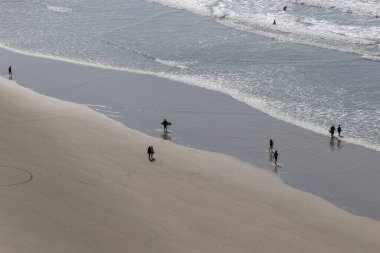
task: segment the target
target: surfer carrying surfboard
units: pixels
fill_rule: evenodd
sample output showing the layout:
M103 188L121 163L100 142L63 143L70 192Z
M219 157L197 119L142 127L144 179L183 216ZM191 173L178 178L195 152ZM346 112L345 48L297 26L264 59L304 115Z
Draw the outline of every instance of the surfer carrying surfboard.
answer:
M162 123L161 121L161 123L164 127L164 132L167 132L167 126L171 125L171 122L168 122L165 118Z

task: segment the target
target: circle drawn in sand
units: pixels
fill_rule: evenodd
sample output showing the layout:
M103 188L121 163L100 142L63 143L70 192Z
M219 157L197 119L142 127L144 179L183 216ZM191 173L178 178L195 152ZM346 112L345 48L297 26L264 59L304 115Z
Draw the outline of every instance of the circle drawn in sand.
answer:
M27 170L20 168L15 167L6 165L0 165L0 187L5 186L12 186L24 184L32 180L33 178L33 174Z

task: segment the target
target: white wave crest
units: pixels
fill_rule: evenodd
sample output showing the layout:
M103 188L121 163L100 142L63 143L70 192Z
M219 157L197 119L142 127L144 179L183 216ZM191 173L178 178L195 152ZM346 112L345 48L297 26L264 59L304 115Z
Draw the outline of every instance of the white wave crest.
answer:
M182 68L183 69L188 68L187 63L182 62L178 61L163 60L158 58L155 58L155 62L157 62L164 65L172 67Z
M369 0L365 1L355 0L333 0L335 1L327 0L290 0L291 3L300 4L317 7L335 9L345 13L351 13L364 16L376 17L380 17L380 5L379 1L373 0L374 1Z
M58 6L48 5L45 7L49 10L54 11L52 12L63 13L71 13L72 11L72 9L68 7L62 6Z
M195 14L208 16L212 15L212 13L209 8L208 6L214 5L215 1L216 0L146 0L147 2L154 3L169 7L178 9L182 9L195 13Z
M304 25L295 23L293 25L290 21L283 25L277 25L275 29L270 25L265 24L265 21L261 21L254 25L252 23L247 23L239 21L226 19L221 19L217 21L226 26L232 27L236 29L256 34L274 39L279 41L288 42L343 52L355 54L359 55L364 58L377 61L380 60L380 52L376 43L377 39L377 36L380 36L380 27L377 32L371 33L374 30L370 28L360 30L360 27L343 27L339 31L339 27L332 24L326 23L312 27L308 27ZM323 26L330 26L329 31L324 31ZM269 22L269 19L261 18Z
M282 9L285 3L281 1L266 0L244 1L216 0L146 0L152 2L174 8L187 10L196 14L218 18L218 22L224 25L248 32L255 33L259 35L270 37L277 40L290 42L336 50L345 52L358 54L368 59L377 60L380 55L380 49L377 43L380 39L380 27L374 24L362 25L360 21L352 24L329 19L303 16L296 13L288 12L284 12ZM380 4L374 0L291 0L290 2L294 4L302 4L324 8L332 8L347 12L358 13L362 15L376 16L380 14ZM272 26L273 20L277 20L277 26Z

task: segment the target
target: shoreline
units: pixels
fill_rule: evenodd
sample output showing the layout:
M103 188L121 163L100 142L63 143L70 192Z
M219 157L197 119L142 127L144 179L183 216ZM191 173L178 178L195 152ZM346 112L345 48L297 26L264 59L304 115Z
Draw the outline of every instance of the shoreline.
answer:
M252 247L261 252L322 252L377 252L379 248L380 222L353 215L332 205L319 197L299 191L284 184L272 174L227 156L180 146L127 128L120 123L92 110L88 107L42 95L4 79L0 79L0 109L2 130L1 175L1 200L2 232L0 236L0 249L5 252L23 252L28 251L49 252L121 252L127 251L141 252L252 252ZM148 144L154 145L156 162L148 162L145 149ZM32 180L25 181L27 171L33 176Z
M10 62L14 69L14 78L21 84L43 94L65 100L90 105L93 109L121 122L127 126L158 138L170 138L175 143L200 149L230 155L266 170L274 170L273 165L268 159L267 151L269 138L275 139L275 147L280 153L278 174L284 182L296 188L319 196L353 213L380 220L378 211L380 207L374 202L379 196L377 181L380 175L376 170L378 152L337 140L332 143L326 137L275 119L224 94L156 77L94 68L16 54L0 49L2 70ZM164 117L173 122L173 133L168 136L161 136L162 131L159 123ZM235 126L233 122L240 122L240 126ZM359 182L357 172L361 173Z
M327 129L322 129L321 127L314 125L311 127L307 127L307 123L288 117L276 111L270 110L266 111L262 106L257 107L258 102L254 103L257 106L255 106L248 102L249 98L241 98L235 97L227 92L223 92L209 87L201 86L197 85L193 83L180 80L163 75L161 76L151 72L140 70L125 68L120 68L112 66L73 60L72 59L50 55L35 54L25 51L19 50L5 46L0 44L0 50L7 51L16 54L28 57L37 58L49 61L61 62L65 64L70 64L77 65L82 67L89 68L101 69L107 71L125 72L133 75L137 75L150 76L157 79L162 79L167 80L172 83L179 83L188 85L208 90L214 92L221 93L238 101L245 104L250 107L260 112L276 119L301 128L319 135L327 136ZM366 141L361 141L354 139L350 138L346 138L350 144L355 145L375 151L380 152L380 147L370 143Z

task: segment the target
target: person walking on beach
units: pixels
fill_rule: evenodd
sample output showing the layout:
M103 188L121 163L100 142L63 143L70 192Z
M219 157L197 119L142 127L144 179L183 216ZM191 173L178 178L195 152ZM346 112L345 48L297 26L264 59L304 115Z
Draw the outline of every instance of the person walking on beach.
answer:
M153 146L149 146L151 147L151 161L155 161L156 160L153 156L155 152L154 151Z
M335 129L334 125L332 125L329 132L330 132L331 136L332 139L334 137Z
M147 152L148 156L148 158L151 162L151 146L148 146Z
M164 132L167 132L167 126L172 124L169 122L165 119L164 118L163 122L160 123L164 126Z
M156 160L153 158L154 151L153 146L149 146L147 151L148 155L148 159L153 162L154 161Z
M13 76L12 75L12 68L13 67L9 66L8 70L9 76L8 74L9 80L12 80Z
M269 144L269 148L268 152L271 153L273 153L273 144L274 144L272 139L270 139Z
M277 149L274 153L274 162L276 166L277 164L278 156L278 152Z
M341 135L342 129L340 125L339 124L337 129L338 133L338 136L341 137L343 137Z

